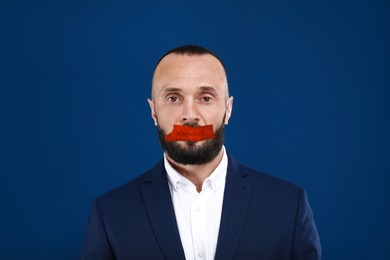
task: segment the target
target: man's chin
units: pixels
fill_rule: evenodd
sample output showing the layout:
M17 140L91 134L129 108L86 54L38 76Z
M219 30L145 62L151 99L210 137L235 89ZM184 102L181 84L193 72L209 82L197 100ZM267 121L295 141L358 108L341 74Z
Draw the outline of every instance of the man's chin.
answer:
M195 142L189 141L177 141L169 142L165 140L166 133L158 126L158 137L163 149L170 158L177 163L185 165L199 165L208 163L212 161L219 153L223 145L224 136L223 135L223 124L220 125L222 126L215 131L215 138Z

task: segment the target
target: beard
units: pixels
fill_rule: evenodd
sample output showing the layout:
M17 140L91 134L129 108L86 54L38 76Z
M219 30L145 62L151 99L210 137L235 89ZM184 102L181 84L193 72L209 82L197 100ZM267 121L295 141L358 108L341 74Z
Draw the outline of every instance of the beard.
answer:
M163 149L171 159L178 163L185 165L200 165L205 164L212 161L218 155L222 148L224 140L224 119L219 128L215 132L215 138L204 140L202 144L197 144L191 141L181 141L185 143L182 145L176 141L170 142L165 141L166 132L158 125L158 138ZM184 125L193 127L199 124L184 124Z

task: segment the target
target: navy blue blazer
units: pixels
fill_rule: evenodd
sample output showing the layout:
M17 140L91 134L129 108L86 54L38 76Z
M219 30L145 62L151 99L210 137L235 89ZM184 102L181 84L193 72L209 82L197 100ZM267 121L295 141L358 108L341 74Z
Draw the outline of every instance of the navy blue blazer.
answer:
M242 165L228 154L228 167L220 228L215 259L263 259L267 260L276 259L302 259L315 260L320 259L321 249L319 238L305 191L295 185ZM89 219L80 259L166 259L170 260L185 259L184 253L181 243L163 160L151 170L124 185L109 192L95 200Z

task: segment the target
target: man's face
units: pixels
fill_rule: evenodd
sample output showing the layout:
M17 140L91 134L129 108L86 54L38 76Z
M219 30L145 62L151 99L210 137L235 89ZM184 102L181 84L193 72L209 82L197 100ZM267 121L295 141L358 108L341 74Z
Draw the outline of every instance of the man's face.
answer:
M172 53L163 58L159 65L158 65L154 74L152 86L152 100L148 100L151 109L152 117L156 125L158 125L160 134L162 132L166 134L172 132L174 124L196 126L213 125L214 131L221 130L223 139L223 125L228 123L231 114L233 98L228 98L226 74L222 65L216 58L209 54L188 56L189 55L178 55ZM207 140L194 143L183 141L174 142L176 147L180 149L196 151L200 152L202 147L207 148L213 140Z

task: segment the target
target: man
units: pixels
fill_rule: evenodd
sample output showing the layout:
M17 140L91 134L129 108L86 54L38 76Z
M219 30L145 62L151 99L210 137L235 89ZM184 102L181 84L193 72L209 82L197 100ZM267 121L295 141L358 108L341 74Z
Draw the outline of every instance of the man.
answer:
M233 97L229 97L227 78L223 63L217 56L208 50L198 46L183 46L170 51L159 60L155 69L152 84L152 98L148 100L153 120L158 130L158 136L164 151L164 157L154 168L126 184L102 196L96 200L92 209L83 246L81 259L263 259L320 259L321 248L318 235L304 190L294 185L250 168L241 164L228 153L223 145L224 127L228 122L232 113Z

